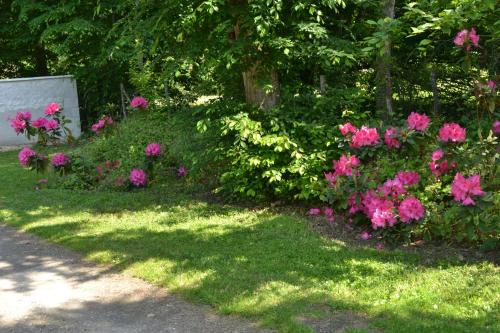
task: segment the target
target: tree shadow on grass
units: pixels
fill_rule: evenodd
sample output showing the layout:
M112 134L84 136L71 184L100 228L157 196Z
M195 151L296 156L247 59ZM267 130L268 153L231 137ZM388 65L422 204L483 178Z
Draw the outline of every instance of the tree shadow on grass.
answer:
M366 293L357 291L358 285L367 283L396 285L418 274L421 264L418 256L386 251L382 252L367 248L351 248L313 236L299 222L283 216L267 217L250 227L243 224L226 226L223 233L213 232L217 225L204 225L194 230L180 228L157 230L147 228L121 229L92 235L74 234L66 238L74 229L74 225L44 225L27 228L30 232L45 235L92 257L101 253L110 253L115 268L119 270L129 270L136 275L180 293L192 300L216 305L221 312L238 313L248 317L262 319L265 324L275 326L284 331L301 331L302 325L295 318L305 312L310 304L325 304L336 309L352 309L363 312L371 310L370 300L359 299ZM480 331L484 322L478 319L451 318L447 314L436 318L435 313L416 308L409 302L398 302L398 311L388 313L382 318L389 319L394 327L391 331L420 332L423 328L450 332ZM376 301L378 296L372 297L372 301Z

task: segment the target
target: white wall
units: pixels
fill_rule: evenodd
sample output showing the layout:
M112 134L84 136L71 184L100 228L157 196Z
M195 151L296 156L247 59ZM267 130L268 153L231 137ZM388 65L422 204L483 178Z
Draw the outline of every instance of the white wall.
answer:
M13 128L11 128L9 119L13 119L17 111L27 110L31 112L33 119L43 116L45 107L51 102L59 103L64 109L63 114L73 122L68 126L76 138L81 134L78 99L76 82L73 76L67 76L58 76L14 79L0 80L0 145L12 145L25 144L30 142L22 135L17 136Z

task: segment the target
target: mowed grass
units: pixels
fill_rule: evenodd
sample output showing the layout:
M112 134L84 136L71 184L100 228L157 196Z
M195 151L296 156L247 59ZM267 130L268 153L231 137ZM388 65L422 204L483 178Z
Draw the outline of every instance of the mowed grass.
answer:
M499 307L500 279L498 267L490 262L464 263L454 260L438 260L431 263L421 255L388 250L378 251L370 247L349 246L340 241L326 239L311 230L300 216L274 214L264 209L254 210L210 204L193 198L183 188L183 180L172 179L169 184L131 193L81 192L50 189L36 191L32 189L39 176L18 166L16 152L0 153L0 219L12 225L83 253L91 260L114 265L117 269L134 275L178 293L193 301L213 305L220 313L241 315L282 332L312 332L298 318L322 316L341 313L356 313L368 323L369 327L348 329L347 332L500 332Z

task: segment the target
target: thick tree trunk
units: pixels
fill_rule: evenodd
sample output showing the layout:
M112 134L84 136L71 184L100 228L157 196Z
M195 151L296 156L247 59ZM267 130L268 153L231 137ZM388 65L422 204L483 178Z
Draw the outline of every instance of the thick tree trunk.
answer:
M247 103L259 106L261 108L266 110L271 108L277 104L279 97L279 82L276 70L272 69L267 73L260 72L260 65L258 62L243 73L243 80L245 91L245 96ZM258 82L264 77L270 84L272 88L268 91Z
M380 110L385 110L386 112L384 118L388 119L393 113L392 85L391 62L391 49L392 47L390 39L384 44L384 55L378 57L377 74L377 91L378 89L377 108ZM382 0L383 12L384 16L394 19L395 15L395 0Z
M242 73L246 102L250 104L255 105L265 110L272 108L278 103L279 97L279 81L277 72L273 67L269 70L264 69L259 60L245 59L249 62L253 62L254 63ZM234 27L234 34L236 39L240 38L240 30L239 23L238 21ZM270 89L266 89L264 85L270 85Z

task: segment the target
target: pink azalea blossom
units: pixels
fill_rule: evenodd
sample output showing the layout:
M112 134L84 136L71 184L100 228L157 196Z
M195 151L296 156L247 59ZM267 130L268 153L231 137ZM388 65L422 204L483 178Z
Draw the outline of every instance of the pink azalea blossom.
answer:
M319 208L310 208L308 212L309 215L313 216L320 215L321 213L321 209Z
M419 221L424 215L425 210L421 202L417 198L413 197L406 197L400 204L398 208L399 216L404 223L408 223L412 220Z
M371 236L369 232L365 231L363 231L360 235L360 237L361 239L366 241L366 240L370 239Z
M498 120L497 120L493 123L492 128L492 130L495 135L500 135L500 121Z
M329 173L324 173L325 178L329 183L330 186L334 187L337 181L336 178L336 175L332 172L327 172Z
M362 210L362 205L358 203L358 194L356 193L352 193L348 199L349 212L350 214L354 214Z
M47 123L47 119L42 117L39 118L35 120L31 123L33 127L38 128L45 128L45 127Z
M179 177L185 177L187 174L187 170L184 166L180 166L177 171L178 178Z
M59 122L57 120L53 119L49 120L48 119L44 127L48 131L55 130L59 128Z
M468 35L469 40L470 40L475 47L479 47L479 41L480 37L481 36L477 35L475 28L472 28Z
M132 185L139 187L146 186L147 182L147 179L145 171L141 169L132 169L130 173L129 179Z
M463 29L457 33L454 39L454 44L457 46L463 46L466 41L467 41L468 35L468 31L467 29Z
M10 125L15 131L17 135L18 134L23 133L27 126L27 122L24 120L22 120L15 118L11 120Z
M66 165L70 160L64 153L57 153L52 157L52 161L51 162L54 167L62 167Z
M450 170L450 166L448 160L444 160L443 162L437 163L433 161L429 163L429 168L434 176L437 177L448 172ZM456 167L456 163L454 166L452 163L451 168L452 168Z
M353 174L353 170L357 168L360 164L360 160L354 155L350 156L344 155L342 155L338 161L333 161L333 165L334 173L335 176L352 176Z
M497 86L495 82L492 80L490 78L487 82L488 87L492 90L495 90L496 86Z
M385 133L384 136L384 141L386 145L390 148L398 148L402 145L401 144L397 139L397 129L395 128L388 128Z
M381 192L383 192L386 197L389 196L393 196L391 197L396 198L405 193L406 193L406 189L404 187L402 182L397 178L395 179L390 179L388 180L382 185Z
M44 111L45 115L50 116L51 116L55 114L61 110L61 107L56 103L52 103L48 104Z
M356 133L357 129L357 128L350 123L345 123L347 124L341 125L339 127L340 131L343 136L345 136L349 133L353 133L352 134Z
M161 147L159 143L151 143L145 148L145 152L146 156L153 157L159 156L161 153Z
M430 118L426 115L424 114L420 114L412 111L407 119L408 128L411 129L418 131L424 131L428 126L430 122Z
M378 242L375 246L376 249L380 251L384 250L385 247L384 244L379 242L379 244Z
M19 152L18 157L20 164L25 167L29 165L29 162L31 158L37 155L36 152L31 149L27 147L25 147Z
M455 201L462 203L462 205L475 205L475 201L473 200L473 196L481 196L486 193L481 189L480 180L480 175L478 174L465 178L462 174L458 172L455 176L451 188L451 193L453 196Z
M460 126L460 125L456 123L446 123L440 128L439 133L439 140L445 142L463 142L465 141L466 133L466 129L461 127Z
M400 181L403 185L408 186L410 186L418 183L420 179L420 176L418 172L401 171L397 173L395 178Z
M367 146L374 145L378 143L380 138L376 128L369 128L365 126L361 126L363 127L355 133L352 138L351 145L351 147L358 148L362 147L363 146Z
M371 219L373 229L382 228L386 227L387 225L392 226L396 223L396 218L393 213L393 206L391 201L391 205L377 207L374 212Z
M432 161L436 162L437 161L441 159L444 155L444 154L443 150L439 149L438 149L434 151L431 156Z
M28 111L21 111L16 113L16 117L15 118L19 120L30 121L32 117L31 113Z
M130 106L134 108L145 109L148 107L148 103L146 99L140 96L137 96L133 98L130 104Z
M329 207L325 207L323 210L323 214L327 217L332 217L334 212L334 210L333 209Z

